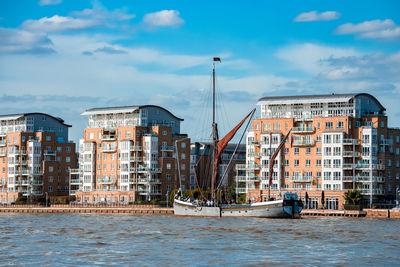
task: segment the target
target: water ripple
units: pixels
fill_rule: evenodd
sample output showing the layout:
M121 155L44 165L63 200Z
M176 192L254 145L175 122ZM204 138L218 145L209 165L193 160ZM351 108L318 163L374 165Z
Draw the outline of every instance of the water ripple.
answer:
M251 218L178 218L168 215L134 215L58 214L0 214L0 266L11 265L25 266L118 265L176 265L180 266L235 265L258 266L262 265L277 266L308 266L323 265L344 266L361 264L372 266L396 266L400 261L400 220L388 220L322 217L297 220L286 220Z

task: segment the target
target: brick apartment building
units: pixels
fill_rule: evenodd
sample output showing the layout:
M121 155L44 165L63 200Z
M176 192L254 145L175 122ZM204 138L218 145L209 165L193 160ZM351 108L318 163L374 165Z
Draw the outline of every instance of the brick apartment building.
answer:
M79 169L71 170L71 194L75 195L77 201L85 203L124 203L141 200L151 200L156 199L165 200L167 195L174 189L181 187L182 190L189 189L190 171L190 139L184 134L180 134L180 123L183 119L178 118L162 107L150 105L134 106L95 108L88 110L81 114L89 117L88 127L84 129L84 136L80 143Z
M47 114L39 113L25 113L21 114L0 115L0 203L11 203L16 201L18 197L23 196L28 197L29 201L35 201L35 199L47 197L51 198L58 197L68 197L69 185L69 169L77 167L77 156L75 152L75 143L68 141L68 129L70 125L65 124L63 120Z
M284 191L297 192L304 200L305 192L309 197L309 206L313 208L321 207L321 195L324 190L324 207L332 209L342 209L344 201L345 192L352 188L360 190L366 203L386 203L394 200L400 185L400 130L388 127L388 118L385 114L385 109L376 98L369 94L355 94L310 95L300 96L265 97L260 99L257 104L260 108L261 117L252 121L252 129L248 131L247 138L246 165L238 165L238 171L245 173L237 189L237 193L246 193L248 199L265 200L268 192L269 164L270 154L274 152L285 135L292 129L290 136L275 161L271 191L273 196Z

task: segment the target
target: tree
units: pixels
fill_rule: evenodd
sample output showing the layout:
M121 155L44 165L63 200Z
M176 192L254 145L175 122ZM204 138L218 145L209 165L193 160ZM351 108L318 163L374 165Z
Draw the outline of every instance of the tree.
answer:
M346 204L356 205L360 202L362 198L361 193L359 190L355 189L354 190L350 190L346 192L345 197Z

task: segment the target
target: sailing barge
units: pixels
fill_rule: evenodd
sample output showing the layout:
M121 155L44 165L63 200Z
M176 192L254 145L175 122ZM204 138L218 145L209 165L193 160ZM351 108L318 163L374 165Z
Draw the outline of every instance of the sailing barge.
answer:
M173 206L175 216L189 216L212 217L254 217L277 218L290 218L299 217L303 206L296 193L285 192L281 199L274 199L270 197L270 189L269 192L268 201L245 204L216 204L216 191L218 188L216 181L220 160L220 155L229 142L248 118L250 123L252 117L255 112L255 108L234 128L224 137L220 140L217 140L218 135L217 128L217 124L215 121L215 63L221 59L215 56L213 64L213 111L212 134L212 148L213 164L212 168L213 172L211 179L211 201L212 205L202 205L194 201L183 199L182 192L178 193L175 197ZM270 174L273 173L274 160L283 146L291 131L282 139L282 141L278 148L272 156L270 160ZM272 175L269 176L269 189L272 184Z

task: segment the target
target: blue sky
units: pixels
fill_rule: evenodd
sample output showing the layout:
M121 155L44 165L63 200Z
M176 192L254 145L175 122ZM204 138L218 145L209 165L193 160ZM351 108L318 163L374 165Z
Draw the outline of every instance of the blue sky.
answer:
M326 93L366 92L375 95L387 109L391 126L400 126L400 108L397 104L400 94L400 1L394 1L91 1L43 0L21 1L1 0L0 5L0 114L39 111L62 117L73 126L70 136L75 142L80 138L87 121L80 113L91 107L148 104L162 105L184 120L181 128L194 139L199 140L209 137L209 104L204 103L209 98L211 62L212 56L220 56L223 62L217 66L219 97L223 102L219 113L220 129L223 134L253 108L259 98L263 96Z

